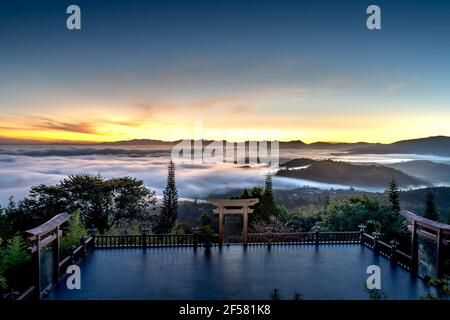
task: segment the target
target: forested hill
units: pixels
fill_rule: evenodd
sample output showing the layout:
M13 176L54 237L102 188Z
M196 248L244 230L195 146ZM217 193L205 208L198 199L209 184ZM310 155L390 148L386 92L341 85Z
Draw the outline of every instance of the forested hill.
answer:
M326 183L344 185L358 187L386 187L394 177L400 187L407 187L430 186L429 182L409 175L396 169L380 165L370 165L354 164L338 161L328 160L294 159L282 165L284 168L278 171L277 176L308 180Z

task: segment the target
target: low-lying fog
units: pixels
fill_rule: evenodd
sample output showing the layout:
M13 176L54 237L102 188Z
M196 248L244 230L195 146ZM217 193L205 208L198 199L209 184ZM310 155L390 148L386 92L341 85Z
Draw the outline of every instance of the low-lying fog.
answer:
M14 196L16 200L20 200L27 194L30 187L37 184L55 184L69 175L82 173L99 174L107 178L123 176L132 176L143 180L146 185L161 195L166 182L167 166L171 150L163 147L143 148L123 148L119 147L103 148L84 146L0 146L0 205L6 205L9 197ZM216 194L234 189L241 189L264 184L264 168L260 165L247 166L228 164L196 164L178 164L176 179L180 197L194 199L203 199L212 194ZM348 155L331 150L301 150L287 149L280 152L280 162L289 159L304 157L316 159L338 159L343 161L358 162L391 163L412 160L431 160L437 162L450 163L450 158L402 154L370 155ZM350 186L333 185L310 181L278 177L274 177L274 188L288 189L304 186L312 186L322 188L346 188Z

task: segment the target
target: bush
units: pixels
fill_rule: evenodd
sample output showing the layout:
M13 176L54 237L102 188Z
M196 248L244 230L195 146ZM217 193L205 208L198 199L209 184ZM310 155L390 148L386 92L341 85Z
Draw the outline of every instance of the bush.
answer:
M0 263L0 286L4 289L9 288L22 288L28 280L25 272L29 262L31 261L31 257L29 253L27 243L23 237L17 234L8 241L6 249L2 255Z
M7 282L4 274L6 269L5 253L3 247L2 248L3 243L1 238L0 240L0 290L3 290L7 288Z
M80 238L87 235L87 231L81 221L79 209L72 214L72 215L68 223L67 230L63 235L61 239L60 251L63 256L68 255L71 246L76 246L80 244Z
M213 235L214 233L214 229L212 225L212 221L210 217L207 213L204 213L200 216L199 221L200 225L199 230L199 235L203 237L209 237Z

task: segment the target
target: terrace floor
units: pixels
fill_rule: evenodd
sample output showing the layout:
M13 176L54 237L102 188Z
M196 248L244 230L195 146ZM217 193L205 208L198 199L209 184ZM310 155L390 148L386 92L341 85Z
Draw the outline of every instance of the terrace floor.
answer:
M206 254L203 248L182 247L115 249L97 249L90 253L80 264L82 286L80 290L67 290L65 279L48 294L47 299L183 299L191 300L202 299L269 299L273 289L278 287L282 299L290 299L295 291L301 292L305 299L359 299L368 299L368 294L364 289L367 277L366 268L370 265L379 265L381 269L381 288L387 295L389 299L415 299L427 293L428 289L420 278L413 277L410 273L363 246L358 244L337 245L273 245L269 250L267 246L249 246L235 245L212 248L210 254Z

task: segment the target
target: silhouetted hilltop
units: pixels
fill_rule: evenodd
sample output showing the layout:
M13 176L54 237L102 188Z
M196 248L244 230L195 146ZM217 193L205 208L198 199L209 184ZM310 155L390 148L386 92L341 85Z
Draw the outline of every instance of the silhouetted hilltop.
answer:
M450 183L450 165L442 163L437 163L427 160L417 160L413 161L410 161L392 164L386 165L392 168L399 170L409 175L428 180L437 183Z
M444 136L437 136L433 137L400 141L390 144L378 144L360 148L354 148L350 150L350 154L382 154L391 153L426 154L442 156L450 156L450 137Z
M393 177L400 187L428 186L431 184L424 180L414 177L395 169L380 165L371 165L353 164L339 161L327 160L295 159L281 165L284 169L279 170L277 174L279 176L308 180L326 183L346 185L358 187L387 187ZM305 167L301 169L292 169L296 167Z

